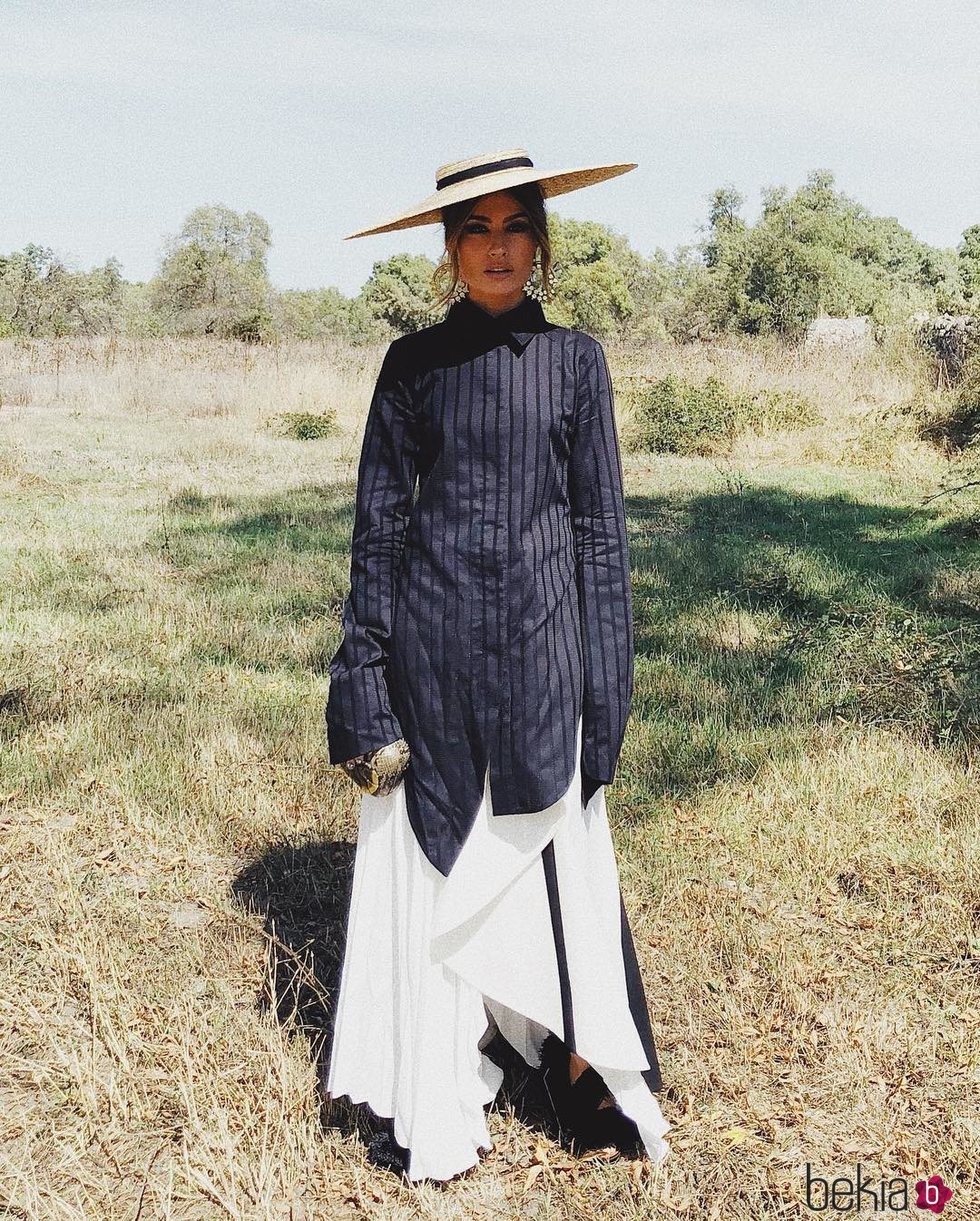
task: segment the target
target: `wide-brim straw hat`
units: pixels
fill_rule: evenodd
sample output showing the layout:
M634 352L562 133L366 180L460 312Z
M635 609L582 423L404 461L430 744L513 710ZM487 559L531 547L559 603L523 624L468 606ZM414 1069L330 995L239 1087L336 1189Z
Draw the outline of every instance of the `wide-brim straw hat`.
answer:
M345 240L440 222L443 207L536 181L547 199L618 176L636 168L636 163L609 164L558 170L537 169L524 149L510 149L443 165L436 172L436 191L411 208L372 226L348 235Z

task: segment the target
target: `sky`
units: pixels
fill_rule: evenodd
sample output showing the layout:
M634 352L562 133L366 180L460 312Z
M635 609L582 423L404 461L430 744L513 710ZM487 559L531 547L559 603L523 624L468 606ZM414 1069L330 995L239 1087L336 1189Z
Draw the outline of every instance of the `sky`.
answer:
M403 250L439 257L443 246L438 225L344 242L344 235L402 211L433 192L439 164L519 146L543 169L635 160L630 174L554 200L558 214L607 223L646 255L700 241L712 191L733 184L746 198L745 216L756 219L763 187L780 184L795 190L815 168L833 172L837 187L878 215L892 216L933 246L956 246L965 228L980 221L980 7L975 0L948 0L938 8L918 0L486 0L358 0L0 0L0 253L35 241L82 269L116 256L127 279L146 280L157 270L166 240L195 206L214 203L257 212L271 225L270 275L279 288L334 286L354 295L377 262Z

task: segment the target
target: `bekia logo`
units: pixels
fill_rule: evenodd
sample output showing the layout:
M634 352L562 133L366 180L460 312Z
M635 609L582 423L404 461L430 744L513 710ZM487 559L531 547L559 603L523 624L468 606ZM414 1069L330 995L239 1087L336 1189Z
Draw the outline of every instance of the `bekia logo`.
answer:
M909 1210L909 1184L904 1178L880 1179L876 1181L864 1176L862 1163L857 1164L855 1177L841 1176L829 1180L812 1172L810 1163L806 1163L806 1203L810 1209L820 1212L856 1212L863 1210L874 1212L900 1212ZM915 1183L915 1207L940 1215L953 1194L939 1174Z
M947 1186L939 1175L935 1175L926 1180L919 1180L916 1184L916 1206L922 1209L927 1209L937 1214L941 1213L952 1196L952 1190Z

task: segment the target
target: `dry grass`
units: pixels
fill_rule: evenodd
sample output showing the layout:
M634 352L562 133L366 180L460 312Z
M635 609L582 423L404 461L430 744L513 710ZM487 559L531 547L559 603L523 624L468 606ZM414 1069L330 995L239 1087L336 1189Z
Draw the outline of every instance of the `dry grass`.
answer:
M357 805L352 787L322 764L324 676L346 587L354 462L378 353L301 345L259 350L215 343L0 343L0 877L3 899L0 951L8 984L0 1001L0 1215L24 1218L656 1218L728 1220L805 1216L804 1172L916 1178L938 1171L956 1191L947 1216L973 1216L980 1137L980 907L974 653L980 593L980 542L944 530L943 503L917 508L943 469L898 412L889 440L875 421L916 391L912 370L835 353L796 358L772 346L655 351L646 366L700 378L712 371L739 388L793 387L819 403L824 422L812 431L745 438L724 461L631 455L627 462L638 636L636 709L609 805L661 1057L674 1156L654 1175L642 1166L573 1164L553 1141L532 1082L513 1065L491 1123L496 1151L457 1183L410 1188L368 1162L369 1119L341 1103L323 1107L316 1088L342 935ZM331 410L345 429L337 439L294 442L266 426L279 412ZM639 356L616 354L617 378L639 369Z

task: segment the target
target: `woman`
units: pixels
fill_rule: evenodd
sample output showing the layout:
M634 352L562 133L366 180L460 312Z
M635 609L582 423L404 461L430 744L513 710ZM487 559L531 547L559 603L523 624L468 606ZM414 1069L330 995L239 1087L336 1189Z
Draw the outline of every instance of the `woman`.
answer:
M501 1085L501 1070L483 1052L498 1031L543 1075L561 1125L580 1149L611 1144L664 1158L667 1126L652 1091L661 1088L658 1065L609 833L603 787L614 777L633 693L633 632L622 474L609 375L601 346L585 333L549 324L536 298L547 293L551 262L544 199L627 172L629 164L548 173L535 168L523 149L442 166L434 196L355 237L442 220L447 254L436 275L450 308L443 322L395 341L387 351L370 408L359 466L349 594L343 612L343 639L332 661L326 717L330 757L363 787L351 903L327 1089L391 1118L409 1179L447 1179L473 1165L491 1144L483 1111Z

